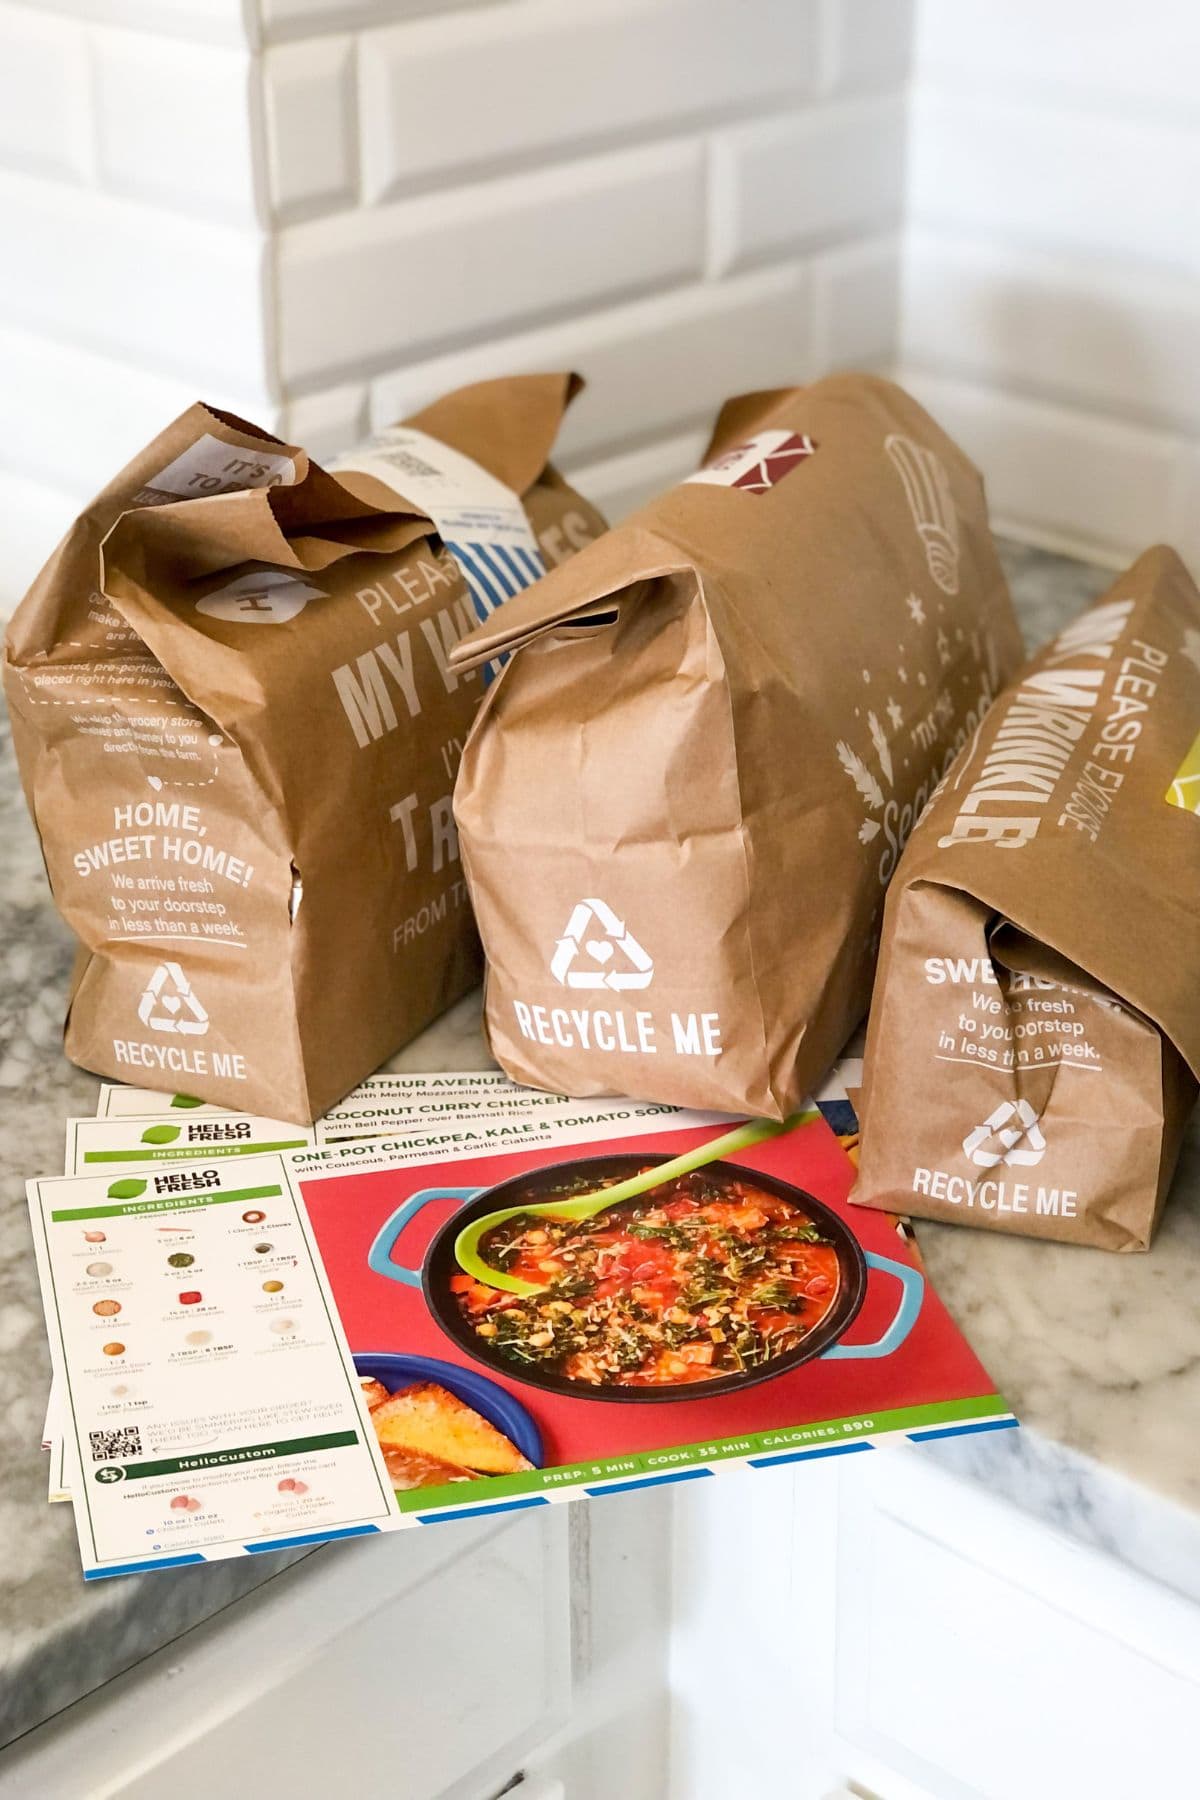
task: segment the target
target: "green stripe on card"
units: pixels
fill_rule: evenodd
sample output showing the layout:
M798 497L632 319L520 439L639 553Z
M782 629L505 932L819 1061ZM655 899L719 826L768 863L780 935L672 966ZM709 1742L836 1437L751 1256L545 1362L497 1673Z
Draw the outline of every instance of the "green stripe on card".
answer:
M52 1222L65 1222L189 1209L211 1205L279 1198L282 1191L279 1186L273 1185L233 1191L206 1193L202 1191L165 1195L158 1198L92 1207L53 1210L50 1214Z
M601 1481L660 1475L797 1450L838 1447L892 1434L980 1419L1008 1416L1010 1408L1000 1394L985 1395L776 1428L719 1440L609 1458L588 1459L571 1465L430 1488L396 1492L397 1505L403 1513L428 1512L441 1507L459 1507L476 1498L481 1502L495 1498L559 1490L574 1494Z
M172 1160L207 1161L213 1158L235 1155L260 1154L307 1147L307 1138L292 1140L261 1142L241 1142L234 1144L195 1143L184 1146L85 1151L82 1159L85 1164L120 1163L147 1161L159 1162Z

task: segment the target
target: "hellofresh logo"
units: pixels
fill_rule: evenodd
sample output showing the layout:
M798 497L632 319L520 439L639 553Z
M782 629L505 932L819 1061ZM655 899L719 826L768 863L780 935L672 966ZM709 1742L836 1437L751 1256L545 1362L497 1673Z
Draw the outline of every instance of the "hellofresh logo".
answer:
M1038 1115L1025 1099L1014 1102L1004 1102L980 1125L974 1128L963 1140L963 1151L977 1167L990 1168L1001 1166L1035 1166L1041 1162L1047 1147Z
M556 946L549 969L558 984L572 989L624 991L648 988L653 978L653 960L623 922L603 900L591 898L578 901Z
M144 1130L141 1135L142 1144L161 1146L173 1143L180 1137L182 1128L177 1126L163 1125L155 1125Z
M145 1180L128 1177L119 1179L109 1184L107 1191L107 1198L121 1201L137 1199L145 1193L147 1184Z

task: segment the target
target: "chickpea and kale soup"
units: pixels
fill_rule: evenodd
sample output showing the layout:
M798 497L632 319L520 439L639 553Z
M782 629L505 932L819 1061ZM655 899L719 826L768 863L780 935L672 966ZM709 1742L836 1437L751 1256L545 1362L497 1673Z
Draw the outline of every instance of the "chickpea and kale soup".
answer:
M796 1348L827 1314L838 1292L839 1270L836 1248L800 1207L745 1180L701 1172L671 1180L639 1200L621 1203L582 1222L525 1214L508 1219L483 1236L482 1259L508 1274L544 1287L532 1297L522 1297L456 1273L449 1282L462 1315L493 1354L519 1372L537 1372L595 1386L639 1387L693 1383L753 1371ZM596 1190L596 1182L582 1178L536 1198L547 1201Z

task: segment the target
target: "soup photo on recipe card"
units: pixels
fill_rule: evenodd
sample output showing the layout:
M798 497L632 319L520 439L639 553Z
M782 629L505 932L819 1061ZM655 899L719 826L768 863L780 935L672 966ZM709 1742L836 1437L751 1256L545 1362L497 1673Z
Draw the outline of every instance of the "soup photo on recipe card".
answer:
M288 1158L406 1518L429 1518L510 1497L596 1493L671 1470L707 1473L725 1463L762 1464L865 1447L890 1432L975 1430L1013 1421L1006 1405L934 1294L893 1219L847 1206L854 1166L826 1120L812 1108L784 1124L738 1125L697 1114L632 1118L596 1122L585 1141L439 1147L398 1165L385 1142L334 1145ZM462 1406L509 1442L507 1457L476 1423L468 1449Z

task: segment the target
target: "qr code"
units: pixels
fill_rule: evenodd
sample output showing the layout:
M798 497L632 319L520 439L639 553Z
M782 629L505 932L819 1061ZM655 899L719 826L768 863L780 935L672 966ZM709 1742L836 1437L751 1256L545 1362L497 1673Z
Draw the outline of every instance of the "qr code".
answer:
M142 1455L142 1446L139 1427L125 1426L110 1430L90 1431L89 1435L93 1462L102 1462L122 1457Z

